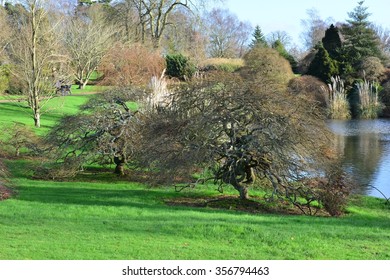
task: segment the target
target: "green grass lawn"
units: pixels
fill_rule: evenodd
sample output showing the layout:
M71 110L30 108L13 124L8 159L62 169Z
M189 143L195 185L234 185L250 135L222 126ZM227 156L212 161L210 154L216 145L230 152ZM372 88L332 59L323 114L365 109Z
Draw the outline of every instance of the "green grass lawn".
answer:
M349 214L340 218L277 215L269 214L249 214L235 211L173 206L167 206L163 200L178 196L219 195L213 188L190 190L183 193L176 193L170 188L151 189L142 184L120 181L113 175L107 173L104 177L94 176L94 180L77 180L73 182L58 182L36 181L29 179L29 170L28 163L21 161L7 161L14 178L10 181L20 193L14 198L0 203L0 259L205 259L390 259L390 209L383 204L383 200L372 198L357 199L349 208Z
M80 89L79 90L78 85L72 85L71 90L72 94L76 94L76 95L80 94L84 94L97 93L101 92L110 88L109 86L102 86L90 85L86 85L84 89Z
M82 95L70 95L72 96L56 97L50 100L42 109L41 128L33 128L34 123L31 109L27 107L27 102L12 102L0 103L0 128L6 127L15 122L24 124L29 126L41 135L46 132L65 115L74 114L79 110L79 106L85 103L90 97Z

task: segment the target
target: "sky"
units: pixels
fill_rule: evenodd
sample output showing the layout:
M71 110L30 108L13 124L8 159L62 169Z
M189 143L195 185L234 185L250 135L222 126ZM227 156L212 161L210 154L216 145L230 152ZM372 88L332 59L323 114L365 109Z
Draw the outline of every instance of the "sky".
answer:
M299 38L300 34L304 31L301 22L302 19L308 19L307 10L314 8L318 11L321 18L325 19L330 17L334 19L334 22L345 22L348 17L348 12L352 12L360 0L225 0L223 7L229 9L232 13L236 14L241 21L247 21L254 26L259 25L262 31L266 35L273 31L282 30L287 32L293 39L293 43L299 46L302 45ZM368 7L368 11L371 15L369 19L373 23L378 24L386 28L390 29L390 0L365 0L364 6Z

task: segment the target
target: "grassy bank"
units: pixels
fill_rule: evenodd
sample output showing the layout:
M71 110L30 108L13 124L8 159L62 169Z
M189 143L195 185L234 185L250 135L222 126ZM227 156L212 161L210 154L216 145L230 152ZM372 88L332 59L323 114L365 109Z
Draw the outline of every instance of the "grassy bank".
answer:
M109 173L102 176L94 176L94 180L82 178L73 182L56 182L36 181L29 179L28 163L21 161L8 161L7 163L13 176L12 183L17 189L19 193L17 197L0 203L0 259L390 259L390 209L385 207L382 200L374 198L355 199L348 208L349 214L339 218L276 215L270 214L251 214L240 212L207 208L168 206L163 201L178 196L187 196L220 195L212 188L198 189L176 194L171 188L163 189L151 189L141 184L121 181Z

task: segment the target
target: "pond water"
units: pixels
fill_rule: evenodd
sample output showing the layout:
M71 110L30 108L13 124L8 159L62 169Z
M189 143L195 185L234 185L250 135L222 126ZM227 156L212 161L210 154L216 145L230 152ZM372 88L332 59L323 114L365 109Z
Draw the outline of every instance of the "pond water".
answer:
M363 194L384 198L381 193L370 186L378 188L386 197L390 197L390 120L376 119L378 120L361 120L339 121L333 120L328 122L330 129L336 134L337 138L336 144L338 152L344 156L343 163L344 167L357 181L361 187L357 192Z

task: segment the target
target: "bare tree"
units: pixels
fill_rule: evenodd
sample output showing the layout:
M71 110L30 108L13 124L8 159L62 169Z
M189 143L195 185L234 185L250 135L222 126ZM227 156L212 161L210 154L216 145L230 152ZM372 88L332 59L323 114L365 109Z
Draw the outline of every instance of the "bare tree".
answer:
M267 37L268 45L272 46L275 42L279 41L285 48L289 47L292 42L292 38L287 32L279 30L275 31L274 31L267 35Z
M132 0L125 0L121 1L117 1L113 3L113 14L110 18L110 20L114 25L118 27L118 33L120 33L123 41L128 42L133 41L140 42L142 41L141 36L142 38L141 31L145 29L144 27L145 25L144 20L142 20L143 15L138 12L135 8Z
M158 48L165 33L168 26L174 24L170 17L176 11L181 8L187 9L192 12L195 12L207 2L203 0L123 0L114 5L116 6L124 11L125 19L128 20L128 16L133 16L133 12L137 15L136 36L142 43L145 43L147 38L149 38L155 48ZM131 27L128 23L126 28Z
M387 59L390 59L390 30L379 25L372 25L371 28L373 29L380 41L380 47L383 54L387 56Z
M237 16L229 12L229 10L215 9L206 15L206 19L205 19L208 31L209 41L208 52L211 57L223 57L227 58L236 57L241 57L245 51L245 45L247 44L252 31L252 28L249 23L241 22L237 17Z
M168 53L180 53L185 54L191 57L193 61L200 62L206 58L206 46L208 39L205 31L206 27L202 19L187 9L178 9L172 13L171 20L174 24L168 25L164 36L162 40L162 45L164 46Z
M304 32L300 35L307 50L314 48L322 39L325 35L325 30L329 27L333 20L332 18L328 18L324 20L322 20L317 9L313 8L307 10L308 19L301 19L301 23L304 28Z
M43 0L25 0L24 3L27 13L25 19L20 19L19 29L14 31L15 35L10 52L16 66L13 73L25 83L29 106L32 110L32 114L35 126L40 128L40 123L42 108L50 97L52 97L54 92L53 70L56 64L61 61L62 57L58 52L58 42L55 31L58 26L59 22L50 22L46 8L47 1Z
M99 6L92 6L88 11L87 17L81 16L71 18L69 24L65 26L64 35L64 45L68 52L69 57L74 76L80 88L84 88L88 82L93 72L96 70L105 54L111 46L113 39L114 30L111 26L106 24L104 16L99 9Z
M5 10L1 7L0 8L0 24L1 28L0 33L0 62L6 54L6 49L10 42L11 36L11 29L8 22L7 18L7 14Z

